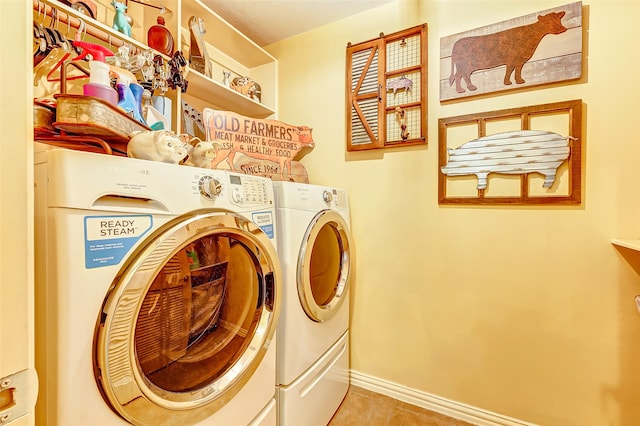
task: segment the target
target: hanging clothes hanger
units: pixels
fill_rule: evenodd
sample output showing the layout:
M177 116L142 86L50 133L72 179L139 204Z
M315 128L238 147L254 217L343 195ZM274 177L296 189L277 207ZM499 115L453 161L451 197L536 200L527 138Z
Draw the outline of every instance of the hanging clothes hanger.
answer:
M46 15L44 9L45 5L42 3L38 3L38 13L34 22L34 38L37 39L36 47L38 48L34 50L34 66L41 62L47 55L51 49L54 41L50 33L45 30L45 19Z
M67 40L68 51L67 49L64 55L60 57L50 69L47 75L47 82L56 82L61 81L60 73L59 71L66 60L79 61L86 58L88 51L82 51L79 49L71 42ZM80 24L75 36L75 41L83 41L87 24L80 18ZM87 78L88 71L79 75L66 77L67 81ZM72 57L72 53L77 56Z

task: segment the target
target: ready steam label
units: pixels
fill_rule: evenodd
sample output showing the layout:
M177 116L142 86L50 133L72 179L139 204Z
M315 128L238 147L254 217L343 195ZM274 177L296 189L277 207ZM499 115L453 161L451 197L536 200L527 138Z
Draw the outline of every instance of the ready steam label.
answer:
M127 215L125 216L86 216L84 220L85 242L85 265L87 269L119 264L124 257L140 238L150 230L153 224L152 215Z
M252 213L252 221L260 227L265 233L269 239L274 239L274 232L273 217L272 212L268 211L263 212L256 212Z

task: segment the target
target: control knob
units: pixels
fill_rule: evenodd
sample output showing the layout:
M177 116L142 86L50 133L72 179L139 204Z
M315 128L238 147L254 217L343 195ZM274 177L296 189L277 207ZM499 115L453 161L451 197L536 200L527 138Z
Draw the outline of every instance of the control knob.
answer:
M211 176L203 176L198 183L198 188L200 193L204 198L211 199L215 199L222 191L222 185L219 180L216 179Z
M330 203L332 201L333 197L332 193L329 191L328 190L324 190L323 193L323 199L326 203Z

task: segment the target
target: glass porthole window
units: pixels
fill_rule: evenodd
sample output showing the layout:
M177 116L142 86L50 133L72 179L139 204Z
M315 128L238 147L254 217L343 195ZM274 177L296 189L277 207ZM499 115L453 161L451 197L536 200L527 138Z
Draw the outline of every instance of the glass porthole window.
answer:
M351 265L351 247L350 234L346 223L340 214L332 210L325 210L316 215L304 236L299 258L297 272L298 294L304 310L311 319L318 322L323 322L334 316L338 308L343 302L348 291L349 277Z
M106 300L96 334L96 377L108 402L121 416L135 424L163 424L180 420L184 424L192 424L211 415L235 395L248 380L263 358L276 326L279 306L276 297L280 271L275 250L267 237L255 224L233 213L200 212L171 221L160 228L139 247L118 276Z

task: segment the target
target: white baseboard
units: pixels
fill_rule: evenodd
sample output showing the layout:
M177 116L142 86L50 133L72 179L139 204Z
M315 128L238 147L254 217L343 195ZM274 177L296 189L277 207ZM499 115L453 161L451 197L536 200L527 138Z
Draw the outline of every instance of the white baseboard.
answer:
M480 426L536 426L535 424L512 418L444 398L378 378L366 375L351 369L350 374L350 384L411 404L464 421Z

